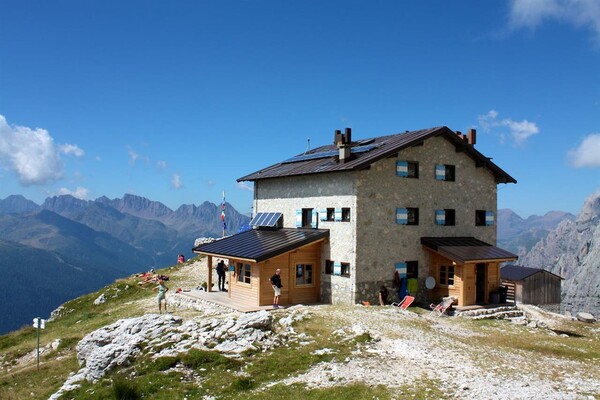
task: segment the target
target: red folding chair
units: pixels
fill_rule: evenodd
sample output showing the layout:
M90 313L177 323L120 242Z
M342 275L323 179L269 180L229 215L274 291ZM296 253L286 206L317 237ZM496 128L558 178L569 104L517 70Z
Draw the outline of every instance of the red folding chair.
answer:
M398 307L403 310L405 310L412 304L416 297L408 295L406 296L405 296L403 300L399 302L396 302L392 303L392 306L394 306Z

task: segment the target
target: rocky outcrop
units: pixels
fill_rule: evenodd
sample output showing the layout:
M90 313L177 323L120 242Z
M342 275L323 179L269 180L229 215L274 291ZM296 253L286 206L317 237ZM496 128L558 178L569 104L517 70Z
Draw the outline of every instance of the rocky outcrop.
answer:
M75 389L83 379L95 383L116 367L129 365L144 354L154 358L175 355L186 352L193 348L216 351L230 357L236 357L248 350L268 350L280 345L284 337L286 341L302 340L301 335L296 335L291 326L293 322L306 318L306 311L288 309L289 314L274 329L273 322L273 315L265 311L244 314L228 313L209 318L199 318L185 321L180 317L167 314L148 314L140 317L120 320L93 332L84 337L77 345L77 358L81 367L77 373L70 376L60 389L49 399L58 399L65 393Z
M565 220L544 239L537 243L528 254L519 260L522 265L535 268L543 268L564 278L562 288L563 300L561 306L563 312L567 311L574 315L579 312L587 312L600 316L600 192L587 199L580 214L575 221Z

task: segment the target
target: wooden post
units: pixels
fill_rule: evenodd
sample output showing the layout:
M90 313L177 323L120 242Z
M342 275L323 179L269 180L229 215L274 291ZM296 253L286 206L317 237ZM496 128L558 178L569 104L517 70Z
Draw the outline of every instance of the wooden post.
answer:
M211 292L212 290L212 262L213 258L210 254L207 261L208 265L207 289L206 287L206 290L207 292Z

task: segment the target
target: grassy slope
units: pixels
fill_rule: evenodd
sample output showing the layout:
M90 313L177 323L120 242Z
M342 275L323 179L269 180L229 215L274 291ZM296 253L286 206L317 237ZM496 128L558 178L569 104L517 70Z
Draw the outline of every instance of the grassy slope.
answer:
M355 384L322 389L309 389L302 385L269 384L302 373L318 363L332 361L342 362L348 357L356 357L357 351L372 339L368 334L359 336L349 342L342 342L332 332L342 327L351 326L355 313L378 313L379 307L330 307L318 311L295 327L296 331L305 333L314 340L302 346L292 344L282 351L248 354L241 361L231 360L213 352L194 350L173 358L165 357L154 361L142 356L135 365L118 370L94 385L87 383L64 398L88 399L133 398L169 399L174 398L200 398L204 395L216 395L220 398L233 399L268 399L273 398L304 399L328 399L367 398L390 399L401 393L403 397L421 399L444 398L437 381L416 377L411 385L393 390L381 385ZM135 278L120 279L100 291L80 297L65 304L66 314L46 326L41 335L41 347L59 338L63 340L59 348L41 356L40 371L36 371L35 358L24 361L36 346L36 331L31 326L0 337L0 399L47 398L59 388L71 372L78 371L75 349L77 342L91 331L122 318L137 316L156 311L154 296L149 287L139 286ZM520 369L537 370L535 359L548 356L576 362L583 369L595 369L600 361L600 337L597 327L575 323L561 326L559 331L568 335L550 336L542 332L533 336L526 328L499 321L477 321L458 319L443 319L455 330L466 329L478 332L477 336L458 338L471 353L470 357L489 363L489 352L510 353L523 358ZM193 280L193 269L184 267L157 271L171 277L168 287L191 287ZM385 322L383 314L373 321L382 325L372 326L385 335L401 335L392 322ZM410 330L430 334L433 327L422 318L410 320ZM93 302L103 292L110 298L102 305L94 306ZM333 348L334 354L311 354L315 349ZM177 316L198 316L198 311L176 311Z

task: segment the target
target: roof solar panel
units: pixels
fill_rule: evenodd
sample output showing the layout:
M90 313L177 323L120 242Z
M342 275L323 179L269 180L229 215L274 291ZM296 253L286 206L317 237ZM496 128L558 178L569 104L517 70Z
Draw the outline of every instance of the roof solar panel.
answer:
M329 151L321 152L305 154L299 155L288 159L283 161L282 163L291 163L316 159L332 157L339 154L339 150L331 150ZM380 145L374 144L358 146L351 148L351 152L356 154L366 152L372 150Z
M278 223L282 216L282 213L278 212L260 212L251 220L250 225L253 227L268 227L272 228L277 227Z

